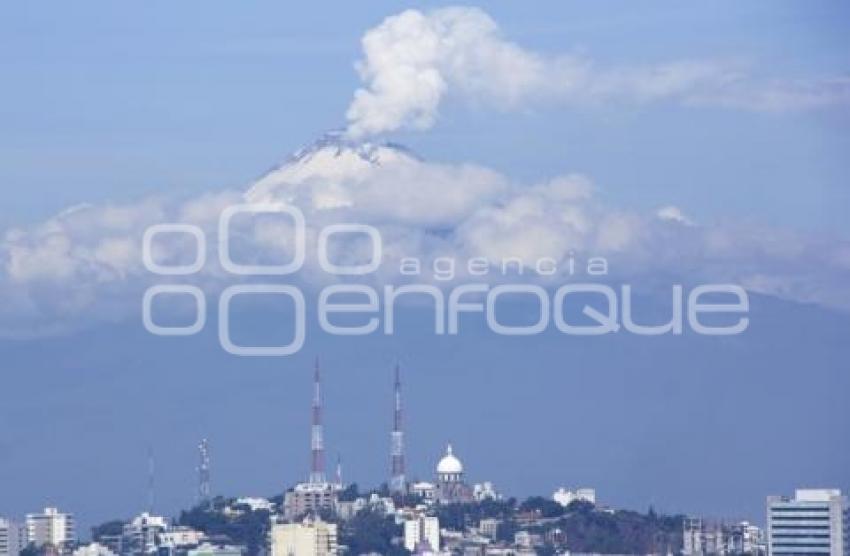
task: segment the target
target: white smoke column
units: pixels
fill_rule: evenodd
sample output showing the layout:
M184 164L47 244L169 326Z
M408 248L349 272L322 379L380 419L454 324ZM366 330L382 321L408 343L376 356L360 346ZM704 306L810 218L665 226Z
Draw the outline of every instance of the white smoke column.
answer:
M406 127L425 130L434 124L441 101L449 93L508 110L544 100L565 103L623 100L637 103L672 97L686 98L698 91L714 93L738 77L722 64L703 61L682 61L650 66L604 69L597 69L589 59L569 53L547 56L525 49L504 39L496 22L481 9L468 7L450 7L435 10L426 14L416 10L409 10L388 18L363 36L362 45L365 58L355 66L366 86L357 90L347 112L349 137L358 138Z
M434 124L440 104L448 94L505 109L524 108L543 101L565 104L595 104L617 102L637 104L667 100L690 106L709 105L742 110L775 112L816 109L850 102L850 79L774 81L761 84L743 73L740 64L714 60L678 60L634 66L599 68L588 57L567 53L545 55L525 49L504 39L496 22L481 9L468 7L448 7L425 13L409 10L387 18L364 35L362 42L364 57L356 67L365 86L356 91L347 112L349 138L356 139L405 127L424 130Z
M354 138L392 130L407 126L423 130L433 125L440 102L450 88L457 88L471 96L483 96L500 103L511 104L541 85L545 64L536 56L501 38L497 24L483 10L467 7L450 7L436 10L426 15L416 10L409 10L387 18L378 26L368 31L361 41L365 57L356 67L367 87L357 90L347 113L349 123L348 134Z

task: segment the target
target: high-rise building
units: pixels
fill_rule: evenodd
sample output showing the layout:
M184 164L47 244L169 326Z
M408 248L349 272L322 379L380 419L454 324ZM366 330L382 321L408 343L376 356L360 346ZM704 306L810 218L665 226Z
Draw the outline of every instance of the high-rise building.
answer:
M334 556L338 555L337 532L336 524L327 523L317 519L306 519L301 523L288 523L271 525L270 538L271 556Z
M427 548L435 552L439 550L440 544L440 528L438 518L433 516L419 516L404 521L404 545L407 550L413 552L425 548L424 543L427 543Z
M27 542L39 547L46 544L50 544L58 547L67 543L72 543L76 541L75 523L73 515L59 512L57 508L47 506L41 514L27 514L26 519Z
M395 370L394 393L394 410L393 429L391 435L391 474L389 485L391 492L396 493L406 493L405 463L402 424L402 410L400 368L397 364Z
M839 489L797 489L793 498L780 496L771 496L767 498L768 556L778 556L803 554L807 556L845 556L844 522L847 503Z
M0 556L18 556L19 552L26 546L26 530L25 525L0 517Z

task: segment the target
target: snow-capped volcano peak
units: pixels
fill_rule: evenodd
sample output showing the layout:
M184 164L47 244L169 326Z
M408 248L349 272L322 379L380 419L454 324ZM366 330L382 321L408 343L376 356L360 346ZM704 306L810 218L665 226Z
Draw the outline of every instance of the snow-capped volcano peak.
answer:
M348 138L341 132L329 132L310 145L295 152L282 163L271 170L254 183L244 195L249 202L260 202L281 201L292 202L304 186L313 185L322 188L332 187L345 183L356 183L369 179L375 172L388 167L421 164L420 159L408 149L400 145L388 142L355 141Z

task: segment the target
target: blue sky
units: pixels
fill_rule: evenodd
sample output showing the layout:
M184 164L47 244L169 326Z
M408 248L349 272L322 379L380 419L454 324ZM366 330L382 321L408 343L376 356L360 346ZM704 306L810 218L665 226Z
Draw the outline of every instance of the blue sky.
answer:
M39 251L42 223L67 207L84 202L146 207L143 198L173 195L190 199L213 190L246 187L273 165L330 129L343 127L354 90L364 86L354 69L364 33L399 11L397 3L155 2L8 3L0 7L0 234L0 295L9 295L0 311L0 357L5 386L0 411L0 513L23 514L51 501L78 513L84 525L137 512L145 498L147 444L157 453L159 508L170 514L191 502L195 444L201 435L212 438L215 488L227 494L275 494L305 474L305 455L310 361L317 352L327 361L330 452L342 451L349 477L376 484L385 474L390 370L399 357L407 370L411 468L423 478L449 439L478 479L493 479L511 495L546 494L558 486L593 486L613 505L761 519L764 497L802 486L850 486L847 391L848 267L850 138L846 80L841 101L814 108L766 111L664 97L646 103L618 97L597 102L535 101L508 107L463 94L447 94L429 130L393 129L385 136L409 146L428 161L448 162L450 173L470 161L518 183L509 191L522 201L541 201L530 184L576 171L594 182L594 202L614 208L588 216L649 213L672 204L716 237L734 245L703 254L702 228L642 226L651 255L663 252L659 273L681 270L690 283L701 278L779 280L765 296L754 295L751 331L745 337L716 341L693 337L648 342L618 338L565 342L551 334L525 342L500 340L477 329L462 341L425 338L415 326L400 337L353 342L317 337L293 360L242 360L223 355L210 332L186 342L153 338L143 332L136 312L146 276L90 285L87 265L52 267ZM845 79L850 75L846 3L711 3L549 2L530 8L517 2L494 2L485 7L505 38L546 59L577 52L601 69L646 67L678 60L707 60L742 68L753 89ZM67 336L18 340L6 315L30 303L49 317L78 323ZM65 301L89 287L116 303L65 311ZM86 243L114 230L70 222L67 241ZM32 257L26 274L2 257L14 250ZM116 291L131 293L129 318ZM465 199L493 209L491 197ZM11 226L30 231L5 235ZM506 450L504 437L519 439Z

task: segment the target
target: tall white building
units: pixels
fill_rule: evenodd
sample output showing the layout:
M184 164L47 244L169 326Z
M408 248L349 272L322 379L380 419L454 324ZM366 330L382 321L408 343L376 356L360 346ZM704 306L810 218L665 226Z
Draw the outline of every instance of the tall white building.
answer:
M18 556L19 552L26 546L26 530L25 525L0 517L0 556Z
M39 514L28 514L26 518L27 542L39 547L48 544L58 546L76 541L75 522L72 514L66 514L53 507L49 507Z
M426 516L419 516L404 522L404 545L407 550L414 552L421 547L422 543L427 542L428 547L435 552L439 551L440 545L440 529L438 517Z
M815 556L846 556L845 548L844 527L846 500L838 489L797 489L793 498L778 496L771 496L767 498L768 556L796 555L800 554Z

